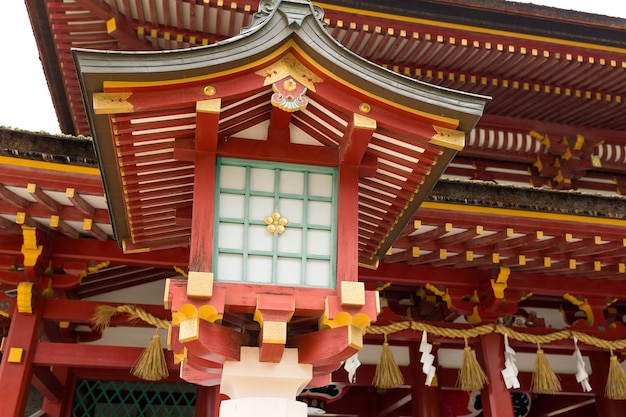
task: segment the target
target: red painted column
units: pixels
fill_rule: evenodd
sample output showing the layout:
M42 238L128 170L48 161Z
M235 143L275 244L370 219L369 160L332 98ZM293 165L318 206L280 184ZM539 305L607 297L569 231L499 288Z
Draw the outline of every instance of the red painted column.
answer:
M219 386L214 386L208 387L202 386L198 386L196 406L196 417L218 417L219 413L219 406L221 401L221 397L219 391Z
M425 385L426 376L422 370L422 365L420 362L421 354L419 351L419 344L414 343L409 346L410 350L411 368L414 375L414 382L411 388L412 400L411 404L412 410L412 416L417 417L443 417L443 410L442 395L440 387L436 386L429 386Z
M67 389L69 377L69 369L66 367L53 367L52 372L58 379L64 387L63 398L60 398L58 401L44 397L42 407L42 411L46 412L46 417L62 417L68 414L66 410L70 407L73 400L74 390L72 389Z
M610 400L604 396L610 361L610 354L607 352L599 352L588 352L592 370L590 377L590 383L592 387L592 392L595 393L596 407L598 416L605 417L622 417L626 416L626 400Z
M15 313L12 319L8 335L5 341L2 360L0 364L0 393L2 393L1 412L2 417L23 417L33 372L32 361L37 343L43 309L42 300L35 300L33 313ZM22 356L19 362L9 362L12 349L23 349Z
M221 107L220 99L201 101L196 104L195 168L194 175L194 189L192 213L192 226L190 244L190 255L189 272L212 272L212 256L214 200L216 166L216 153L218 138L218 125Z
M192 213L192 226L190 244L190 250L189 271L200 272L208 272L212 271L212 259L214 223L214 192L215 194L216 157L214 153L204 152L198 152L195 159L194 194Z
M364 417L378 417L378 412L377 414L378 406L378 395L374 392L375 388L372 388L372 391L370 395L367 395L366 401L368 406L367 411L368 409L368 414L363 416Z
M357 237L358 233L358 188L359 170L358 166L346 165L342 165L339 170L338 222L337 243L338 252L337 261L337 288L340 288L339 282L344 281L358 281L358 241Z
M481 337L481 351L478 358L488 378L489 382L483 389L481 393L484 417L514 417L513 407L510 393L505 384L501 371L504 366L504 353L503 336L496 333L491 333Z

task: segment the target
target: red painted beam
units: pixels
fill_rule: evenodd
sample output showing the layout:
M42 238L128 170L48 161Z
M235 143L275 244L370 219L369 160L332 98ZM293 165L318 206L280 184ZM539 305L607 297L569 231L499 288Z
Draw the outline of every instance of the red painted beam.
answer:
M60 366L86 368L127 369L127 371L133 368L136 364L138 360L145 348L135 347L105 346L97 345L38 342L33 360L34 365L51 366ZM178 373L179 366L174 364L173 354L168 351L164 351L168 368L171 373Z
M488 280L492 279L492 272L488 270L451 268L416 265L382 263L377 270L359 268L359 280L366 282L370 287L381 281L390 282L394 285L401 285L420 286L427 283L448 288L464 288L473 291L481 287ZM585 297L610 297L616 294L626 293L626 281L620 280L602 280L602 285L598 285L597 281L581 276L550 276L546 280L546 275L534 273L511 272L507 282L507 292L522 291L526 293L532 292L537 295L548 295L561 297L568 292L575 291L577 295Z
M107 88L106 93L125 92L133 92L128 100L133 106L135 112L159 112L163 111L162 103L167 102L170 109L177 109L194 108L197 101L206 100L208 96L203 92L207 84L206 80L177 84L174 88L160 88L160 89L136 87ZM271 90L270 86L262 86L262 77L252 72L245 74L230 75L210 81L210 86L214 87L216 92L212 98L221 98L225 105L227 101L251 97L263 91L269 93L261 100L268 101ZM225 112L223 117L229 117L229 113ZM250 90L250 86L257 86L254 90ZM247 101L246 106L251 105Z
M29 167L22 161L16 158L14 165L4 164L0 164L0 177L3 185L8 186L26 187L28 183L34 179L38 181L38 185L46 190L57 191L65 193L68 183L68 174L71 175L72 183L76 190L85 194L103 196L104 192L101 177L94 168L94 175L78 173L69 173L61 169L57 170L50 169ZM60 167L56 164L50 164L51 167Z
M238 138L229 138L226 140L220 140L217 151L219 156L265 160L277 162L295 163L312 165L333 166L338 166L338 155L336 150L328 147L315 146L299 144L271 144L264 141L250 140Z
M64 321L72 323L88 323L95 312L96 307L103 304L113 306L119 306L119 303L106 303L94 301L63 299L46 299L43 311L43 319L57 322ZM155 327L140 320L129 321L126 314L114 315L111 321L111 326L121 325L126 326ZM141 307L148 312L153 315L163 319L167 319L171 318L171 312L165 309L160 305L142 305Z
M172 267L186 265L188 261L188 248L175 248L164 251L159 251L125 254L115 241L98 241L94 239L84 239L76 240L61 236L53 236L50 241L50 258L55 261L69 260L74 261L91 261L96 260L103 261L107 260L114 264L143 266L148 265L156 267L174 268ZM0 254L15 255L21 255L21 239L9 241L0 240Z

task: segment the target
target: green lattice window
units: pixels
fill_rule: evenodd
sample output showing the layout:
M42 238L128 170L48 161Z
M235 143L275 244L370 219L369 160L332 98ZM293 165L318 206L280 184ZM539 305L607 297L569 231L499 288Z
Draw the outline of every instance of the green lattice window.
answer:
M195 408L197 393L197 387L191 384L169 383L153 383L114 381L96 381L78 380L76 387L71 417L195 417Z
M214 272L216 281L243 282L333 288L336 280L336 231L337 173L336 168L273 163L227 158L220 158L217 165L215 252ZM276 212L289 221L283 234L268 232L265 218Z

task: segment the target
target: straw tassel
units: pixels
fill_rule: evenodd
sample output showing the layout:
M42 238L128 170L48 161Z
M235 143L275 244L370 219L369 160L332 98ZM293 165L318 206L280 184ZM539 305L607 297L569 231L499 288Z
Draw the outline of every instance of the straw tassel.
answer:
M169 373L167 364L161 344L160 336L158 332L159 328L167 328L172 324L155 316L140 308L126 305L114 307L107 305L98 305L90 321L92 327L101 333L108 329L112 318L117 314L123 313L128 315L129 320L133 320L140 319L148 323L156 326L156 331L147 347L138 360L135 366L131 369L131 373L139 378L150 381L157 381L168 377Z
M610 363L605 391L605 395L608 399L617 400L622 400L626 399L626 373L622 367L618 359L611 349Z
M488 378L472 352L466 337L461 368L459 372L458 382L461 389L468 392L481 390L485 384L488 384Z
M535 368L532 377L532 391L536 393L545 394L554 394L561 391L561 385L558 377L551 366L544 352L538 343L538 347L535 364Z
M167 378L169 374L168 368L164 353L161 344L160 336L157 330L147 347L142 354L134 368L130 371L133 375L144 380L152 381L156 381Z
M387 340L387 335L384 335L384 342L382 346L381 356L377 365L374 377L371 384L379 389L387 389L396 388L404 383L404 378L394 358Z

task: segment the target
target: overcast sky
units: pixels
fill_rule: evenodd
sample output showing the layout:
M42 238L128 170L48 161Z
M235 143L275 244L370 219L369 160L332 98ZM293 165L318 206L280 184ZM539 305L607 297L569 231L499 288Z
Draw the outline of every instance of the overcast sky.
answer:
M38 54L23 0L0 0L0 15L2 19L0 30L2 64L0 64L0 125L34 131L43 131L51 133L60 133L60 131ZM516 0L522 2L547 5L565 9L571 9L612 16L626 17L626 3L621 0Z

